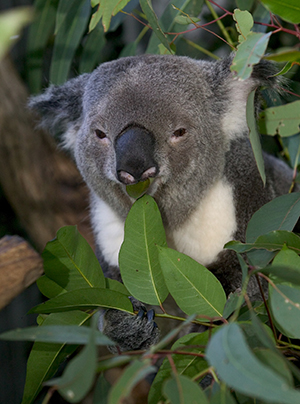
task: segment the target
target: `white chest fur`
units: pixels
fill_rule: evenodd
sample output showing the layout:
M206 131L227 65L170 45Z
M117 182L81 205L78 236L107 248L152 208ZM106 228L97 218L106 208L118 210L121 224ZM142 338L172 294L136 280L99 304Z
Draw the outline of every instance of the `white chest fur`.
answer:
M220 180L210 189L197 208L194 212L179 229L168 234L169 245L177 250L186 254L204 265L208 265L215 261L218 254L222 251L224 244L232 239L236 229L236 221L232 187L224 181ZM118 265L118 255L124 236L124 223L112 209L103 201L96 196L92 208L92 220L96 242L101 249L103 255L108 264L113 265Z
M232 239L236 230L236 221L232 187L224 181L220 180L213 185L194 212L180 228L172 232L171 239L173 240L175 249L188 255L203 265L206 266L212 263L216 260L218 254L222 251L224 244Z

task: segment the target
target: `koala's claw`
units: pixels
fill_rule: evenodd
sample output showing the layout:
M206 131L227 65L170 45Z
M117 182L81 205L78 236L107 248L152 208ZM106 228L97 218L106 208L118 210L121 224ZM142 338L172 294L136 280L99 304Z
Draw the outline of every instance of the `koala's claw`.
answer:
M137 314L137 317L141 319L145 316L146 311L144 307L140 309Z
M131 302L133 303L133 307L137 314L133 315L117 310L111 309L103 311L99 320L99 329L112 340L116 343L121 351L138 350L148 349L152 345L159 341L160 333L157 325L154 320L155 316L155 311L152 309L148 311L146 309L142 304L135 299L131 298ZM119 350L115 347L109 347L110 350L115 353Z
M152 309L148 311L146 315L149 322L150 321L154 320L155 315L155 311Z

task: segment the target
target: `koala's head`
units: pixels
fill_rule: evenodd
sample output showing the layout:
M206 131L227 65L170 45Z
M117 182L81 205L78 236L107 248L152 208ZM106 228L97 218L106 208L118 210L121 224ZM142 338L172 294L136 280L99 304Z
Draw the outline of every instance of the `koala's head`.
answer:
M125 185L132 184L151 178L155 178L148 192L156 197L162 208L173 205L184 199L187 204L192 200L197 199L211 184L221 176L225 162L225 155L232 140L245 135L247 128L245 113L248 95L254 88L267 82L269 73L263 63L257 66L251 78L245 81L236 80L230 71L231 57L218 62L197 61L184 57L147 55L149 56L130 57L103 64L90 74L85 74L69 81L61 86L52 86L44 94L31 99L30 107L37 110L42 116L42 125L61 136L62 142L73 154L83 177L94 193L115 206L115 194L125 196Z

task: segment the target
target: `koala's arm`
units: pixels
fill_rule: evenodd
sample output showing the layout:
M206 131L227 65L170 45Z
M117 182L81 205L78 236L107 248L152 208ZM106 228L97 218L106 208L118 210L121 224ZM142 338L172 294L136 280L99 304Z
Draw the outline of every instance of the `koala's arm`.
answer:
M119 351L140 350L147 349L158 341L160 336L160 332L154 320L155 313L153 309L148 311L144 305L135 299L130 297L134 311L138 313L133 316L118 310L108 309L110 310L102 310L99 320L98 329L112 340L117 343L117 347L112 346L108 348L114 353ZM110 265L106 262L98 246L96 246L96 255L106 277L122 282L119 267Z

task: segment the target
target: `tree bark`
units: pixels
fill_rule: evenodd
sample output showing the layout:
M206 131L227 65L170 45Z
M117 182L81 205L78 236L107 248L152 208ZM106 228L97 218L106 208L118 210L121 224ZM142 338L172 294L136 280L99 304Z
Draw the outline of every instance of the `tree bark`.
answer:
M73 161L62 152L58 150L54 140L42 130L36 128L38 121L26 107L28 93L24 85L18 76L10 60L6 58L0 62L0 182L6 196L32 241L38 250L42 250L46 242L54 238L57 230L64 225L77 224L80 231L89 242L93 245L88 216L88 191Z
M0 305L0 309L7 305L11 300L38 279L38 278L43 272L43 264L41 256L24 240L17 236L6 236L0 239Z

